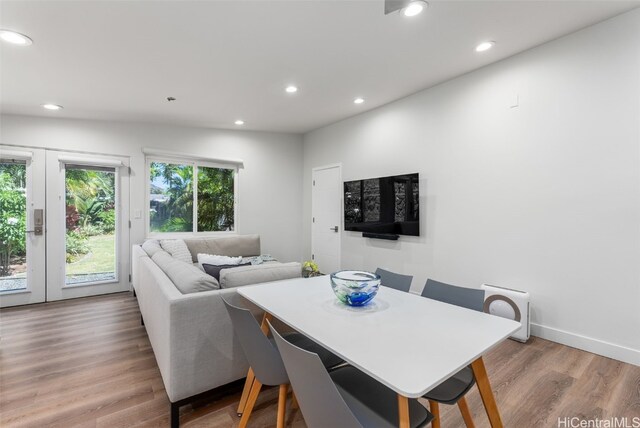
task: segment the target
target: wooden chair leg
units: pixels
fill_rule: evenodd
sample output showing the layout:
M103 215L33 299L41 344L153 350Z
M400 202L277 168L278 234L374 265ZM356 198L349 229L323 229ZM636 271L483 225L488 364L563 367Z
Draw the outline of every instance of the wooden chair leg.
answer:
M430 400L429 399L430 408L430 412L433 414L434 418L432 421L432 428L440 428L440 420L439 405L436 401Z
M249 368L246 379L243 391L240 400L237 410L237 415L241 417L246 405L246 402L249 395L254 382L255 378L252 368Z
M457 403L467 428L475 428L475 426L470 410L466 401L465 397L461 397Z
M285 424L286 403L288 388L288 384L283 384L279 386L278 410L277 411L277 428L284 428Z
M245 428L247 425L252 412L256 402L261 389L263 385L256 379L255 379L244 410L239 424L239 428Z

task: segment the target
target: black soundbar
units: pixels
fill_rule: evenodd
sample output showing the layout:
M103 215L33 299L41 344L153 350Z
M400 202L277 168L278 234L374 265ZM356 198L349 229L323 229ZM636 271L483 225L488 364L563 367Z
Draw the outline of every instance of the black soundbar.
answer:
M399 235L395 234L381 233L363 232L362 235L363 237L370 238L389 240L398 240L399 236Z

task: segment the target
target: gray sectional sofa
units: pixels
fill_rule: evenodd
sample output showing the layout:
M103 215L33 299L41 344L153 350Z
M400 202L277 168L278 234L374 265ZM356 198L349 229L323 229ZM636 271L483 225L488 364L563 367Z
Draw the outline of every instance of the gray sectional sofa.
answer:
M248 366L242 350L234 335L230 320L221 297L233 300L237 299L235 287L264 282L299 277L301 272L300 263L282 263L272 262L254 266L239 267L221 270L218 287L207 281L206 274L197 267L181 261L177 263L157 254L160 250L151 245L133 245L132 258L132 281L142 316L161 374L167 394L171 402L172 426L177 426L179 407L188 403L189 399L199 394L240 379L246 375ZM219 255L234 256L256 256L261 254L259 235L241 235L231 237L190 239L185 241L192 255L192 261L197 261L197 254L203 252ZM187 287L186 294L180 291L172 279L184 282L185 277L203 283L195 287L183 283L180 287ZM257 308L252 309L258 318L261 314Z

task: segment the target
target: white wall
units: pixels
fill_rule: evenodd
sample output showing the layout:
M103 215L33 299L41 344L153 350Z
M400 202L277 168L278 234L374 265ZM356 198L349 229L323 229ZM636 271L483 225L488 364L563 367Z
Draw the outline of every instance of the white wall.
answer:
M310 256L311 168L340 161L344 180L417 172L421 175L421 237L401 237L398 242L363 239L359 233L343 232L342 267L370 269L380 266L415 275L412 291L420 292L427 277L475 288L484 282L529 291L532 296L534 332L538 335L640 365L640 9L626 14L358 116L308 133L304 137L304 217L305 255ZM518 97L519 107L510 107Z
M302 146L301 137L297 135L240 131L229 131L199 128L97 121L56 119L2 115L0 130L0 144L6 144L130 156L132 169L131 182L132 243L142 242L145 237L144 219L133 219L134 210L146 210L144 192L147 173L141 148L146 147L202 156L243 159L245 168L239 170L239 202L237 215L238 233L243 234L257 233L261 235L262 251L284 261L299 261L302 253L302 208L300 204L302 189Z

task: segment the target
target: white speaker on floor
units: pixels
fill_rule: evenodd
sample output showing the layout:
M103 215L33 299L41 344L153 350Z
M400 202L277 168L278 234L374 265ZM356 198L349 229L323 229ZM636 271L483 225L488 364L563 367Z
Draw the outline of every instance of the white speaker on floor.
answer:
M484 312L501 317L514 320L521 323L521 328L514 333L510 338L522 342L526 342L530 336L530 319L529 315L530 299L530 293L483 283L482 288L485 292Z

